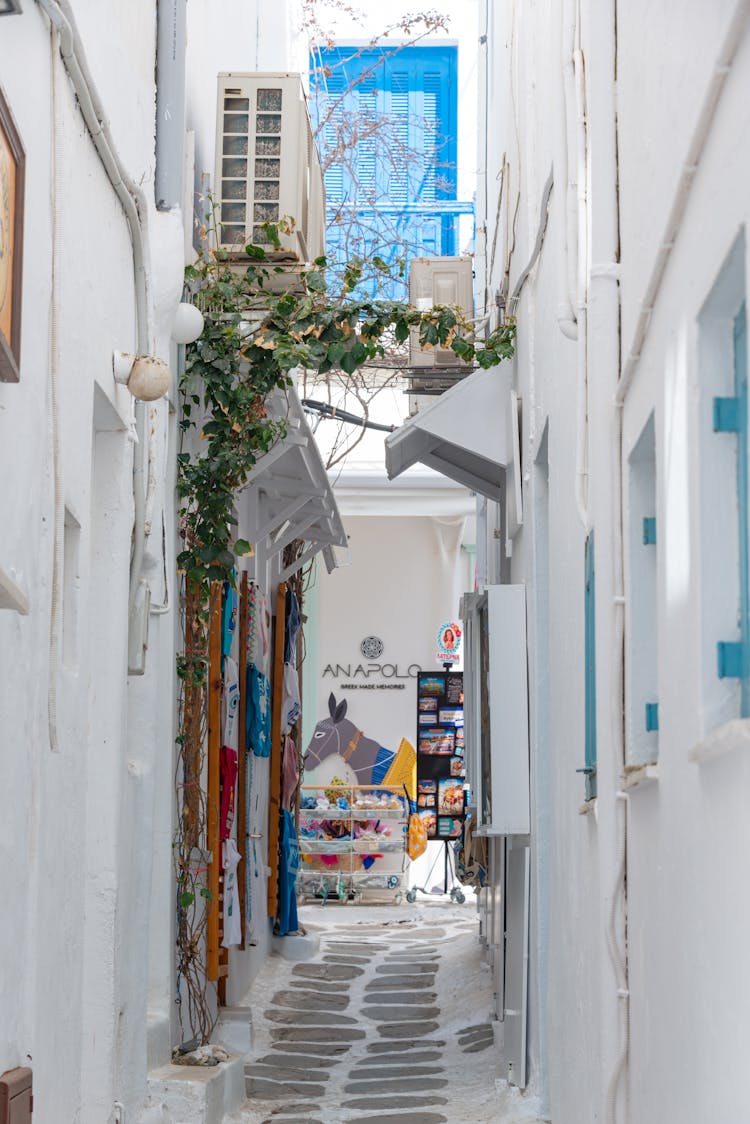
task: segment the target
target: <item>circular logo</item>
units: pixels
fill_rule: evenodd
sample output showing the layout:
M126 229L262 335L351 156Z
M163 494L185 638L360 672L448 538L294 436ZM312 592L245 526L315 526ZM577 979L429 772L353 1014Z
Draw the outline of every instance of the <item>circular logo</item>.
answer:
M383 653L384 649L384 645L381 639L373 634L364 638L360 645L360 650L363 656L369 660L377 660Z

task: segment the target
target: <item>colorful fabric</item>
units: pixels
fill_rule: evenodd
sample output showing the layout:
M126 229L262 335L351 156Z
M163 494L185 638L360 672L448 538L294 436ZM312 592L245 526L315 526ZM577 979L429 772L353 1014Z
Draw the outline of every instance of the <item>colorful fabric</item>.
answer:
M236 591L230 583L224 581L222 616L222 656L226 657L230 655L237 622L238 599Z
M220 827L220 837L223 841L230 836L232 824L234 819L235 799L235 793L238 770L238 758L237 751L229 746L222 746L220 754L221 796Z
M237 868L241 858L233 838L227 838L223 844L223 856L222 863L224 874L224 885L223 898L224 902L222 946L227 948L241 944L242 940L241 913L237 873Z
M287 736L284 741L282 753L282 780L281 805L283 809L290 809L291 801L299 780L299 756L295 742L291 737Z
M238 747L239 688L238 667L234 659L227 656L224 661L222 701L222 744L229 746L236 751Z
M287 734L299 719L301 708L298 671L291 663L285 663L283 673L282 707L281 730L282 735Z
M293 590L287 589L285 600L285 636L284 659L285 663L296 665L296 645L300 624L300 616L298 600Z
M298 920L296 896L296 879L300 861L299 848L293 816L288 810L282 810L281 817L279 880L279 935L297 931L299 926Z
M249 664L247 672L246 745L258 757L268 757L270 753L271 739L271 685L267 677L261 673L254 664Z
M411 801L416 801L416 773L417 757L415 748L403 737L390 767L381 783L391 786L403 786L406 790Z
M414 860L424 853L427 847L427 834L423 819L417 813L410 815L408 830L407 845L407 853L410 859Z

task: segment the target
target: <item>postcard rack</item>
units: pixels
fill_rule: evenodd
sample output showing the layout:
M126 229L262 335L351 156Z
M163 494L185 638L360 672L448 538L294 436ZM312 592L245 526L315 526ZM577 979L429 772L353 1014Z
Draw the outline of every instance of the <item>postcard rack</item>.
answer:
M351 901L393 896L399 902L405 890L407 829L410 810L408 796L403 787L383 785L351 785L337 782L329 785L301 785L300 792L299 831L300 866L297 883L299 892L307 899Z

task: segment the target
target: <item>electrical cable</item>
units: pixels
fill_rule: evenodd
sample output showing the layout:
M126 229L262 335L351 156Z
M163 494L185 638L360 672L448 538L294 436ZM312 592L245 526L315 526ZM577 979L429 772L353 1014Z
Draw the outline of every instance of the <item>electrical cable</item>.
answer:
M302 406L319 414L321 417L340 421L346 424L358 425L362 428L391 433L397 430L396 426L371 421L324 402L305 398L301 400Z

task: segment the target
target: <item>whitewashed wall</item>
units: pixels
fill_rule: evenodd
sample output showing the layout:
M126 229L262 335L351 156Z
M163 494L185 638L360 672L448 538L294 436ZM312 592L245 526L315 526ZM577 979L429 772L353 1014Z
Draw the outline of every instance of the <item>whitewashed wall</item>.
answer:
M589 141L585 164L577 163L576 130L571 130L572 179L585 168L585 293L588 316L588 453L588 515L596 536L598 798L582 816L584 747L584 528L576 501L577 377L583 357L556 325L564 292L565 197L561 182L563 31L576 6L541 2L490 6L488 260L497 212L501 217L495 266L487 286L491 302L501 281L518 190L520 201L510 273L511 290L531 255L538 227L542 187L553 165L555 181L542 251L518 302L517 388L523 403L525 525L512 550L511 579L528 583L532 747L532 891L529 1046L531 1091L554 1120L701 1121L747 1115L750 1103L739 1057L750 1041L742 1011L749 973L741 936L748 922L744 893L748 831L747 721L726 725L738 712L736 687L715 677L716 643L733 624L732 582L736 511L710 431L711 395L732 393L726 357L711 335L736 312L748 267L741 235L747 222L748 158L739 138L747 133L748 32L735 36L730 66L677 231L665 234L683 166L695 162L698 124L732 15L744 6L725 2L713 6L709 22L703 5L617 5L620 284L611 268L618 251L613 132L614 16L612 4L581 4ZM623 496L626 555L644 512L631 508L628 460L652 414L654 419L657 535L656 612L650 623L657 637L658 769L648 785L623 776L616 594L617 502ZM613 1107L608 1092L621 1054L623 1001L606 945L624 815L627 819L627 910L629 959L630 1055ZM629 685L643 649L630 647L639 610L630 561L625 558L626 762L637 761ZM623 407L623 485L619 488L616 385L620 365L615 293L620 301L622 366L634 351L633 379ZM496 213L496 174L504 152L509 160L510 195ZM649 289L660 246L675 242L659 290ZM654 305L644 344L633 347L637 321L643 303ZM614 929L622 940L623 916L617 904Z
M4 781L0 801L4 902L0 934L0 1072L23 1063L34 1068L35 1119L107 1121L117 1099L134 1112L145 1092L147 950L154 821L171 837L171 799L155 803L154 762L172 755L171 703L157 710L156 698L172 698L172 647L170 617L152 618L152 649L147 677L127 686L127 594L132 522L132 442L129 437L132 398L112 377L112 349L135 350L132 252L125 217L92 146L41 9L31 2L21 15L1 20L0 53L2 83L27 151L21 382L0 385L0 460L4 479L0 565L29 599L29 615L0 612L0 751ZM81 36L124 166L153 200L155 4L150 0L114 8L90 2L75 3ZM155 317L155 351L169 359L169 324L180 291L182 234L178 216L158 216L150 202L148 220L155 269L148 276ZM69 529L55 627L59 642L55 662L49 660L53 545L57 533L63 551L64 521ZM59 463L55 466L49 324L53 307L57 317L56 366ZM162 403L151 414L162 467L168 420ZM50 688L56 689L56 753L51 749L48 719ZM53 213L57 236L56 280L52 288ZM161 544L161 489L153 510ZM55 474L66 515L55 512ZM156 545L147 562L157 571Z

